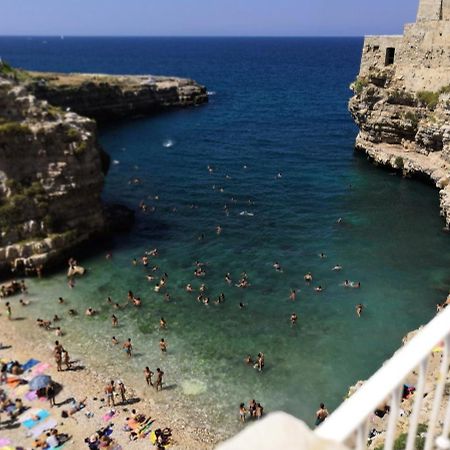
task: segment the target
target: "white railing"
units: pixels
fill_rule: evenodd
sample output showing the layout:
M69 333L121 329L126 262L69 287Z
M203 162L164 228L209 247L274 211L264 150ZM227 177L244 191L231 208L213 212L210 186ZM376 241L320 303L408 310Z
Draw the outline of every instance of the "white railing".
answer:
M428 426L425 436L424 450L438 449L445 450L450 449L450 402L444 392L448 376L450 347L450 305L426 325L405 346L400 349L368 380L315 430L316 435L322 438L345 444L353 449L362 450L367 447L369 429L374 412L381 403L388 399L390 408L389 419L384 436L384 450L392 450L396 436L402 398L404 379L414 371L419 371L415 392L413 396L414 405L408 421L407 437L405 450L414 450L419 420ZM435 396L428 415L424 420L423 404L429 360L437 346L442 350L433 354L441 356L439 374L434 381L433 391L427 394ZM444 412L445 402L447 405Z

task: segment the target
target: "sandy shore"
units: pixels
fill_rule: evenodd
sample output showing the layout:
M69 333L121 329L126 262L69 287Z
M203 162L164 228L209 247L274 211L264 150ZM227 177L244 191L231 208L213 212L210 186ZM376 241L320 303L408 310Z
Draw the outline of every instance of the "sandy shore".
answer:
M37 401L33 402L24 401L26 406L49 409L52 415L58 422L58 431L70 435L71 439L64 448L87 448L84 439L90 436L107 423L102 418L109 409L101 400L105 398L104 388L109 378L97 372L95 367L85 366L85 361L77 361L75 365L81 365L83 369L57 372L50 343L57 339L65 346L64 337L57 338L53 332L40 330L32 317L27 317L27 308L15 308L16 316L22 316L18 319L9 321L4 313L4 299L0 305L2 307L0 319L0 343L10 348L0 350L0 358L8 360L18 360L21 364L31 358L49 363L50 367L45 373L62 386L62 390L56 397L57 407L49 408L48 402ZM115 406L116 416L111 420L114 424L114 431L112 437L125 449L144 449L152 448L148 438L130 442L128 433L121 430L133 407L139 413L156 418L154 429L168 427L173 431L173 449L198 450L214 448L216 439L209 430L187 423L177 415L177 406L164 401L164 391L158 393L151 387L142 386L142 389L133 389L128 385L125 372L122 379L127 387L127 398L140 399L135 403ZM33 438L26 438L24 428L6 429L0 425L0 438L10 439L13 444L30 448ZM86 409L74 415L76 421L71 418L65 419L61 418L61 411L68 406L59 404L72 397L78 400L88 397ZM88 418L84 411L91 411L95 416ZM158 403L151 401L159 395ZM70 355L70 345L66 346Z

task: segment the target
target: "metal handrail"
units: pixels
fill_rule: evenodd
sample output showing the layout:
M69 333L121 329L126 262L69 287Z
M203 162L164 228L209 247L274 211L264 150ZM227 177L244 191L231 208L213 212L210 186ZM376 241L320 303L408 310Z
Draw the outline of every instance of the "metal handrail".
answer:
M444 341L444 356L441 366L441 377L444 375L438 387L444 383L448 369L448 348L450 344L450 307L447 307L422 328L413 339L400 349L370 378L348 399L341 404L315 431L319 437L344 443L356 432L367 429L366 425L377 406L390 396L394 407L397 408L401 399L397 401L395 396L406 377L419 366L421 374L426 368L426 363L432 351L440 342ZM395 420L390 420L386 434L385 450L391 446L387 441L393 440L395 431ZM419 414L415 414L415 423L411 424L415 434ZM439 405L434 407L435 412L442 402L439 397ZM437 388L436 398L440 392ZM432 414L434 420L437 414ZM429 432L432 438L434 432Z

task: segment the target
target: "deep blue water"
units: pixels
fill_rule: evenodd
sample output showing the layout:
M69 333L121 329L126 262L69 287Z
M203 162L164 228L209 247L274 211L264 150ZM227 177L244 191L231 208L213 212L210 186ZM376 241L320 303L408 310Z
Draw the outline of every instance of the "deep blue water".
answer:
M269 410L284 409L311 423L318 403L324 400L332 409L340 403L350 384L369 376L399 346L402 335L433 317L435 304L446 295L450 281L449 236L443 233L436 190L426 184L404 179L377 168L352 152L357 130L347 110L349 87L359 68L362 39L201 38L0 38L0 55L16 66L39 70L175 75L194 78L213 92L208 105L117 123L101 130L101 142L117 163L113 164L106 180L104 198L136 208L142 199L157 209L150 214L137 213L137 227L128 235L115 238L112 261L106 261L103 253L82 262L92 271L69 293L62 274L33 284L32 298L45 291L45 297L32 306L42 315L55 309L52 297L63 295L83 305L103 310L93 324L84 318L65 319L71 328L66 339L83 355L94 338L103 353L104 369L125 378L122 358L111 359L109 311L104 301L107 295L124 302L128 288L141 295L146 305L139 311L129 308L118 315L123 327L117 333L122 340L131 334L140 355L127 366L128 377L133 368L139 376L144 365L164 367L168 382L176 387L157 401L175 401L184 406L200 405L207 413L209 422L234 431L238 404L254 397ZM131 259L156 246L162 255L154 262L169 275L170 302L165 302L145 277L145 268L132 266ZM213 301L221 291L227 296L225 304L204 306L183 290L188 281L197 287L204 281ZM260 374L243 364L244 355L261 351L266 355L266 373ZM249 274L251 287L245 290L226 285L223 275L230 271L235 281L243 270ZM164 335L170 346L167 357L160 356L158 320L162 314L170 325ZM192 276L195 259L207 262L207 276L199 281ZM362 282L362 289L346 289L340 285L346 279ZM363 317L357 320L354 309L357 302L366 305ZM295 310L300 318L297 326L291 329L288 316ZM310 270L314 276L312 287L304 284L303 275ZM291 287L299 290L296 303L287 300ZM271 265L279 260L284 270L277 274ZM320 295L311 288L319 284L326 288ZM340 272L330 271L337 262L345 268ZM217 225L224 227L220 237L214 232ZM142 184L129 184L129 180L138 177ZM240 301L248 305L243 311L237 307ZM253 212L253 216L239 215L243 211ZM163 147L169 139L174 146Z

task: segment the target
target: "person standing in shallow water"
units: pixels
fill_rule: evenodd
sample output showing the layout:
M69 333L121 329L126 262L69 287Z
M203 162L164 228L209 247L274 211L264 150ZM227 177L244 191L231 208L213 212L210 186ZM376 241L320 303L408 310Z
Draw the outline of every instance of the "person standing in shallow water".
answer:
M156 380L155 387L157 391L160 390L162 390L163 378L164 372L159 368L157 368L156 371Z
M127 356L131 358L132 354L132 348L131 338L127 338L129 339L123 344L123 348L124 348L127 355Z
M149 369L148 365L144 370L144 374L147 385L148 386L153 386L152 377L155 374Z
M317 426L321 424L328 416L329 415L328 411L325 407L324 403L320 403L320 405L319 409L316 413L316 420L315 425Z

